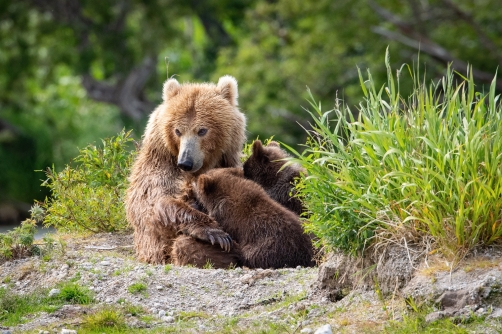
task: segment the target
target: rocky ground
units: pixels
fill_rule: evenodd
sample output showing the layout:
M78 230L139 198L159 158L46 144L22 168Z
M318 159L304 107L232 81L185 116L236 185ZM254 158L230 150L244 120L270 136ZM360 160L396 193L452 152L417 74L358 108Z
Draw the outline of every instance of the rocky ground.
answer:
M497 332L502 328L497 320L502 314L496 296L502 281L502 266L492 258L482 269L474 265L470 270L460 270L453 283L447 280L451 274L443 270L422 271L412 279L413 284L385 296L374 291L354 290L336 298L319 288L318 268L299 268L272 270L237 268L230 270L148 265L134 260L131 235L117 234L99 234L91 237L66 239L66 247L53 249L52 253L3 263L0 267L0 288L7 289L13 294L26 295L41 293L57 297L62 283L71 282L92 292L92 301L88 304L68 303L51 312L37 312L24 315L19 324L7 326L0 321L0 333L56 333L119 332L228 333L313 333L328 324L333 332L354 333L392 331L390 325L402 320L410 309L405 302L405 297L418 301L428 296L429 300L440 298L439 304L446 300L456 300L464 298L464 302L438 308L428 316L431 321L450 316L474 314L483 319L482 332ZM113 320L109 331L102 328L98 331L89 330L88 323L92 321L93 314L100 314L109 310L120 311L125 327L113 328ZM464 293L444 296L447 291Z

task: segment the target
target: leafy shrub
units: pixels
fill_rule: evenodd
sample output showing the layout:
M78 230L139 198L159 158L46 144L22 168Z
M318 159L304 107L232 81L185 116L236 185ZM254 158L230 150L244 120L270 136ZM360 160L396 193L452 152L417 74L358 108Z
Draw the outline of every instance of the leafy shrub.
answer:
M44 224L61 230L72 231L106 232L123 230L127 228L124 206L124 197L127 186L127 178L134 156L131 152L130 144L133 140L130 136L131 131L126 132L122 130L117 136L102 140L102 148L90 145L80 151L79 155L74 159L75 167L67 165L64 170L58 173L52 168L48 168L46 172L47 179L42 185L50 189L52 196L43 203L46 213Z
M33 244L36 231L36 227L37 221L43 220L43 210L37 203L30 209L31 217L22 222L19 226L8 232L4 233L0 233L0 263L6 260L22 258L39 252L39 247Z
M31 255L34 237L36 230L36 222L30 219L22 221L21 225L6 233L0 233L0 261L20 258Z
M355 252L364 248L376 236L402 238L432 236L443 253L449 257L456 257L480 244L489 244L499 240L502 233L501 213L502 209L502 109L495 93L495 80L491 86L488 95L477 92L471 75L459 84L455 83L453 73L448 69L446 76L437 82L427 85L408 67L415 89L407 99L399 95L399 82L403 66L394 79L387 57L388 83L378 91L369 71L367 80L360 74L361 86L366 100L359 104L359 114L356 119L348 108L338 103L333 111L321 112L321 106L312 101L313 132L309 133L306 150L294 160L308 170L308 176L302 178L297 186L299 196L303 198L310 213L307 226L326 244L348 252Z

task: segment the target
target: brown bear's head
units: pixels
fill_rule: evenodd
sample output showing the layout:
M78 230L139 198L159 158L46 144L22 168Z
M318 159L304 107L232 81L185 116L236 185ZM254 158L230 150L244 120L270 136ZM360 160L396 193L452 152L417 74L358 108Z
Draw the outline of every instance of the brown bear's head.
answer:
M239 156L245 141L245 131L246 121L244 116L237 108L237 101L238 93L236 80L230 76L223 76L219 80L217 85L211 84L179 84L177 80L172 78L165 82L163 92L164 102L161 106L159 116L163 140L167 149L173 157L177 158L177 165L183 171L196 175L203 173L208 170L216 167L239 166Z
M252 150L252 154L246 161L243 166L244 172L244 176L248 179L252 180L261 185L271 185L275 183L277 179L277 174L280 170L282 166L287 162L283 160L289 156L279 147L279 143L272 141L265 147L259 139L253 142Z

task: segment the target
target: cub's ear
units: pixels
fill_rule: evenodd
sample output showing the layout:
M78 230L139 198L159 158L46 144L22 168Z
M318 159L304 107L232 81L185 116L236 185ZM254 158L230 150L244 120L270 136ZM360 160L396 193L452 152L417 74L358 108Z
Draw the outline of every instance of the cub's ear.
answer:
M166 101L178 93L181 87L181 86L177 80L173 78L166 80L163 86L163 100Z
M275 147L280 148L280 144L278 142L274 141L270 141L267 145L267 147Z
M227 75L225 75L219 79L217 86L217 88L222 96L229 101L232 106L237 106L238 104L238 88L237 81L234 77Z
M214 179L206 175L202 175L198 177L197 184L197 188L202 192L205 194L208 194L213 193L216 187L216 184Z
M259 140L255 140L253 143L252 149L252 153L253 157L259 161L267 161L268 159L268 157L266 156L264 148L262 142Z

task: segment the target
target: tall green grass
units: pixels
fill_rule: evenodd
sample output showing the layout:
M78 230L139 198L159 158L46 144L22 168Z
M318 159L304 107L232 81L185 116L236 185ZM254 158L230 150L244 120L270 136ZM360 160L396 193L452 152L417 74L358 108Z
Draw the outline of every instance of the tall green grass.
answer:
M432 236L438 249L448 256L456 257L478 245L486 245L498 241L502 234L502 109L495 92L495 79L486 94L477 91L472 76L456 79L450 68L441 80L427 84L420 79L418 71L406 66L401 67L394 75L390 67L387 55L388 82L378 90L369 70L365 77L359 72L364 101L359 104L357 116L347 107L339 102L333 110L323 112L311 96L311 110L313 131L309 131L306 150L293 159L304 167L309 174L297 183L298 193L309 210L307 228L318 236L326 244L348 252L357 252L379 237L392 238ZM399 94L400 79L405 74L409 74L414 83L414 92L406 98Z

